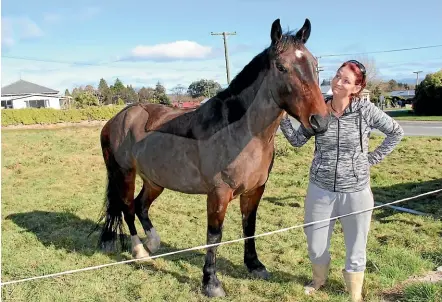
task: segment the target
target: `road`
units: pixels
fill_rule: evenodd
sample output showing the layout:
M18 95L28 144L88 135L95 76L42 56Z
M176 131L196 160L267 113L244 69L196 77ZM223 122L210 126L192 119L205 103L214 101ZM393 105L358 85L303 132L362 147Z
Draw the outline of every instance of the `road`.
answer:
M426 121L408 121L396 120L402 126L404 130L405 136L442 136L442 122ZM299 123L293 118L291 118L292 123L295 128L299 128ZM373 133L382 134L379 130L374 130ZM280 132L279 128L277 132Z

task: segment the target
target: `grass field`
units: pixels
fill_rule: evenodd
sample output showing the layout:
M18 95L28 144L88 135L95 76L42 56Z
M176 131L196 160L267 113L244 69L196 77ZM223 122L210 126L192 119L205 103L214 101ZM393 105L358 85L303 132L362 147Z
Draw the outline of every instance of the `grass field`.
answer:
M97 232L86 238L102 208L105 185L105 172L99 145L99 127L41 130L2 130L2 280L7 281L107 263L131 258L129 253L104 254L96 249ZM137 263L121 265L54 278L38 280L2 287L2 296L4 301L206 301L200 290L205 251L196 251L154 260L145 264ZM226 301L347 301L340 269L344 265L345 250L341 226L337 222L331 244L333 260L329 282L324 290L309 298L303 296L303 286L310 278L310 268L303 231L299 229L257 239L257 253L272 275L268 281L250 279L243 264L243 242L218 247L218 275L227 293ZM389 296L383 294L410 276L423 274L442 265L442 193L399 205L432 214L428 216L418 216L394 211L386 208L375 211L368 243L368 264L365 287L366 301L381 301ZM406 138L395 151L382 163L372 168L372 185L376 202L387 202L442 188L442 138ZM303 202L308 181L308 172L313 150L313 140L301 149L293 149L282 137L278 135L276 161L258 212L257 234L303 223ZM206 231L205 196L185 195L166 190L153 205L150 214L162 241L161 253L204 244ZM398 295L404 301L438 301L442 295L442 284L413 284ZM229 207L225 222L223 241L242 237L241 218L238 200L234 200ZM371 138L371 149L381 142L381 136Z

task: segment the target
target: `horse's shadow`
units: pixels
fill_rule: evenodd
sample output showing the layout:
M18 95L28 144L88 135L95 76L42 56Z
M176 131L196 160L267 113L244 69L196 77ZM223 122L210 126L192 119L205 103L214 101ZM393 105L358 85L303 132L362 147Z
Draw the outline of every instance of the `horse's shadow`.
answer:
M117 252L107 253L100 249L97 244L99 232L90 232L97 226L96 222L89 219L83 219L69 212L58 212L32 211L32 212L9 214L6 218L25 230L21 232L30 232L34 234L43 245L65 250L69 253L80 253L87 256L91 256L97 252L104 253L114 260L118 261L131 259L128 253L119 253L126 250L117 249ZM253 278L248 272L243 263L235 263L221 256L217 256L217 270L222 275L237 279L244 279ZM186 273L175 272L155 266L155 258L147 262L141 261L130 262L124 265L130 265L139 268L166 273L172 275L180 282L186 283L199 288L202 275L198 275L198 278L191 279ZM204 264L205 250L199 251L190 251L164 257L165 260L174 262L176 266L183 266L187 266L183 262L199 268L201 271ZM296 282L296 280L304 280L308 276L295 276L283 271L276 271L269 269L271 277L267 282ZM178 251L179 249L162 241L160 249L154 255ZM130 237L126 235L126 241L130 243Z

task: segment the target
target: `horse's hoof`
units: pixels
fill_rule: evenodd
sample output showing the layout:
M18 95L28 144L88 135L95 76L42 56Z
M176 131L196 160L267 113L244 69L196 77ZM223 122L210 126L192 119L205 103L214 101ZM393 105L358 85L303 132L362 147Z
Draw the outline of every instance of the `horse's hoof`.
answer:
M260 268L251 271L252 276L253 276L260 279L268 280L270 277L270 275L266 269L267 268Z
M225 297L226 295L225 291L224 290L221 285L216 285L206 284L208 285L204 285L203 291L206 296L211 297Z
M159 249L161 244L161 240L156 231L153 227L151 230L146 232L147 237L144 243L146 247L151 254L155 253Z
M151 260L148 257L150 256L148 252L141 246L141 249L138 245L138 247L132 251L132 256L134 259L138 259L147 258L144 260Z

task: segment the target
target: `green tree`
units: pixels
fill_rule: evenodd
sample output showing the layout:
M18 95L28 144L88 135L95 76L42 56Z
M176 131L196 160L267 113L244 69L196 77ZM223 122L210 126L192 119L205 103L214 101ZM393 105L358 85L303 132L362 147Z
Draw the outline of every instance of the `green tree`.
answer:
M195 98L202 96L208 97L212 97L217 94L221 89L222 91L221 85L217 82L212 80L200 79L202 80L195 81L190 84L188 88L188 94Z
M415 114L420 115L442 115L442 69L434 73L427 74L424 80L416 87L414 100L413 101L413 107Z
M68 89L66 89L65 92L65 96L70 96L70 93Z
M154 99L158 100L160 104L169 105L171 105L171 103L168 96L167 96L165 87L159 82L157 82L154 92Z
M77 94L74 99L75 101L75 107L78 108L85 108L91 106L97 106L99 105L99 101L97 97L93 94L92 93L87 91L84 91Z
M106 81L102 78L101 78L99 83L98 88L99 99L101 104L111 104L112 102L112 96L111 91Z

